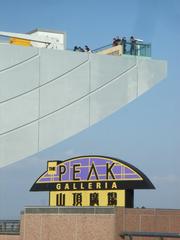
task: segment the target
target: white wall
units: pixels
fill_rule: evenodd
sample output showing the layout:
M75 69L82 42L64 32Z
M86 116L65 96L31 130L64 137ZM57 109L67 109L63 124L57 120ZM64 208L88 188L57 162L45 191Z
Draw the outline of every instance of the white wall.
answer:
M34 154L55 144L83 130L96 123L128 103L152 87L166 76L166 62L132 56L108 56L89 53L85 53L45 49L41 49L7 45L0 45L0 55L4 57L0 59L0 167L2 167Z

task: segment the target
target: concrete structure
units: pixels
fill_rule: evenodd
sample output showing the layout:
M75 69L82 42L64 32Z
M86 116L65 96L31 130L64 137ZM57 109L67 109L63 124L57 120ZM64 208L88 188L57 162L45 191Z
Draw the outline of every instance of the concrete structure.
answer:
M116 208L44 208L39 207L37 208L33 207L31 208L25 208L24 213L21 217L20 232L19 236L17 235L0 235L0 240L9 240L13 239L20 240L49 240L47 239L55 240L59 239L64 240L93 240L121 240L120 234L125 231L148 232L166 232L171 233L173 232L180 233L180 210L156 209L138 209ZM142 239L141 237L136 239Z
M52 31L43 30L39 29L36 29L26 34L19 33L5 32L0 31L0 36L6 37L10 37L10 41L9 39L10 44L12 44L22 46L30 46L40 48L48 48L53 49L64 50L66 47L66 33L62 32Z
M166 76L166 62L145 57L133 56L114 56L89 53L83 53L64 50L56 50L41 48L16 46L8 44L1 44L0 50L0 69L0 168L29 156L54 145L91 126L119 109L147 91Z

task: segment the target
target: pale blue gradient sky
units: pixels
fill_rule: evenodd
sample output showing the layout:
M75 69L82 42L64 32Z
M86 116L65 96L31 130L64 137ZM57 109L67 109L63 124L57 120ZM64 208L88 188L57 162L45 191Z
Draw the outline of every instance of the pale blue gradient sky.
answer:
M127 1L117 0L75 0L15 0L1 1L0 31L27 32L35 28L52 29L67 32L68 48L72 48L76 45L88 45L93 49L111 43L113 36L134 36L152 44L152 58L168 60L168 74L167 78L147 93L98 124L67 140L43 152L5 168L0 169L0 219L19 218L19 214L25 205L33 205L48 204L48 193L33 193L29 192L30 187L41 173L46 170L46 161L53 158L62 160L79 155L96 154L116 157L135 165L149 177L155 186L157 190L141 190L135 192L135 206L170 208L180 208L180 176L179 172L180 166L180 93L180 0L131 0Z

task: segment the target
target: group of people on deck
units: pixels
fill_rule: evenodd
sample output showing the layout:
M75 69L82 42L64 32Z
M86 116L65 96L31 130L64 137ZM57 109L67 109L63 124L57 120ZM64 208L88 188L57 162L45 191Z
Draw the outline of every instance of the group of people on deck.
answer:
M115 38L113 38L112 46L114 47L115 46L122 45L123 47L123 54L126 54L127 52L126 45L127 47L127 42L126 37L123 37L122 39L118 36ZM130 42L130 49L129 53L132 55L136 55L136 41L137 41L132 35L130 38L129 44Z
M113 38L112 45L114 47L120 45L122 45L123 53L123 54L127 54L127 53L132 55L136 55L136 48L137 40L132 36L131 36L129 41L127 43L126 37L123 37L122 39L118 36L115 38ZM89 48L86 44L84 48L83 48L79 46L80 47L75 46L73 50L74 51L83 52L87 52L91 53L92 52L90 48ZM130 45L130 50L129 47L127 52L127 44Z

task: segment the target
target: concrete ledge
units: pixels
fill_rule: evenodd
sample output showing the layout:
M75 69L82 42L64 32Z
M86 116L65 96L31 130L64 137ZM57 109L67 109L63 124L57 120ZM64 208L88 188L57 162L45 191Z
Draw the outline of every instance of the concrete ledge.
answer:
M115 214L115 208L113 207L25 207L24 212L24 214Z

